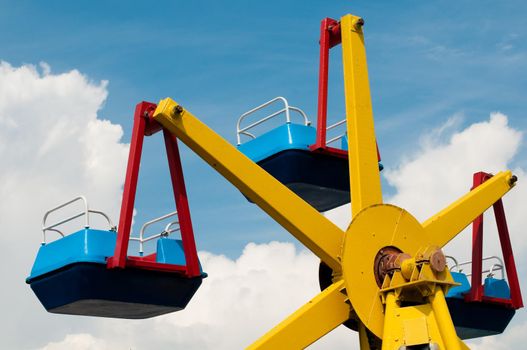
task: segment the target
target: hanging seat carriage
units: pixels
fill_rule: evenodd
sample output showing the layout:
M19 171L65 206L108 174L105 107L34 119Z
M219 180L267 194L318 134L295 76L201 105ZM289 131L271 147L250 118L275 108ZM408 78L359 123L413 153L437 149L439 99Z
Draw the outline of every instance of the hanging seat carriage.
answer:
M454 264L451 268L451 274L455 281L461 285L452 288L447 295L447 301L452 319L456 327L456 331L461 339L467 339L498 334L502 333L510 322L516 311L511 295L511 290L505 276L504 269L504 265L501 259L496 256L491 256L483 259L483 261L495 261L490 267L481 273L487 274L483 282L481 300L476 301L470 299L471 284L467 275L463 272L462 267L470 264L473 262L467 262L459 263L453 258ZM495 275L499 272L500 276Z
M323 212L350 202L349 173L346 131L342 130L346 125L345 119L326 127L325 122L317 127L326 129L322 135L313 127L305 112L299 108L290 105L284 97L278 96L242 114L237 123L237 144L240 151L319 211ZM285 117L285 123L266 131L257 137L252 130L262 126L276 117ZM245 125L247 119L263 110L268 110L281 102L283 106L253 122ZM320 138L325 136L328 131L336 133L335 137L323 142L323 146L317 146ZM378 166L382 171L382 163ZM337 147L327 146L331 144Z
M135 319L146 318L184 309L201 284L202 280L206 275L201 269L197 255L176 138L168 133L164 133L169 166L177 211L148 222L142 227L138 236L130 236L130 232L143 138L160 130L160 126L149 120L148 116L155 108L154 104L143 102L138 105L135 112L134 125L118 230L107 215L100 211L89 209L87 201L83 195L47 211L44 217L42 230L44 237L30 275L26 280L48 312L67 314ZM76 203L83 202L83 211L53 224L47 224L48 215ZM80 217L84 217L85 223L82 229L70 234L63 234L58 227ZM108 222L109 229L103 230L90 228L90 214L102 215ZM146 235L145 231L150 225L168 219L172 219L161 233ZM144 243L157 240L154 253L144 256ZM130 241L139 243L139 255L128 255L128 246ZM62 237L47 243L46 235L49 231L57 233ZM176 232L181 232L181 239L173 239L170 235Z
M345 132L330 140L330 143L341 141L343 147L339 148L337 152L315 152L309 147L316 143L316 129L311 124L307 116L301 109L291 106L285 98L279 96L241 115L237 124L237 139L238 149L319 211L325 211L349 202L349 174L346 148ZM256 137L251 130L278 116L285 116L285 123L266 132ZM276 106L279 102L283 102L283 107L243 127L247 118L262 110ZM344 120L329 127L330 130L345 124ZM301 123L294 123L292 116L301 118ZM249 138L249 141L242 143L242 135Z

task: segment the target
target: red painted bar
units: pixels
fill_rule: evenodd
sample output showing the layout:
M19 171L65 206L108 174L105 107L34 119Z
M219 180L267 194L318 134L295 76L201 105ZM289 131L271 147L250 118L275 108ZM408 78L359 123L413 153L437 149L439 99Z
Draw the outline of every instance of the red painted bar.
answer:
M483 245L483 213L473 221L472 228L472 257L471 288L470 292L466 295L465 300L470 301L481 301L483 296L482 273ZM490 178L489 174L482 172L478 172L473 175L473 185L472 190L474 189Z
M502 200L501 199L495 203L493 207L496 219L502 252L510 290L511 296L512 306L516 309L523 307L523 303L521 293L514 257L508 229Z
M173 190L178 214L178 218L183 246L186 262L186 274L190 277L200 276L200 271L199 264L193 231L187 195L184 180L180 157L177 142L177 138L165 129L163 129L163 133L164 137Z
M148 109L156 105L148 102L142 102L136 105L134 116L134 121L127 168L120 214L120 218L118 227L117 240L113 258L109 258L107 264L108 268L125 268L134 206L138 177L139 167L140 163L145 130L146 120L144 116Z
M156 271L173 272L181 274L182 273L186 273L186 265L178 265L170 264L158 263L154 261L145 260L139 257L128 257L126 264L126 268L137 268Z
M311 147L315 149L326 148L327 107L328 83L329 56L330 42L330 31L328 30L329 24L336 22L332 19L326 18L321 21L320 38L320 43L319 41L320 49L319 72L318 101L317 118L317 130L316 143Z

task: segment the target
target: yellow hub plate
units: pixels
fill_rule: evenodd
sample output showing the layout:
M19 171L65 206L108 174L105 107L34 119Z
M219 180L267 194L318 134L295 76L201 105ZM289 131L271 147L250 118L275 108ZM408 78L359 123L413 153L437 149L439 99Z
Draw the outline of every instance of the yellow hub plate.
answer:
M342 258L342 268L347 294L355 311L363 324L378 337L382 339L384 322L384 310L374 272L374 259L378 252L386 246L393 246L413 256L423 247L428 246L430 242L421 224L409 213L403 209L392 205L383 204L369 207L363 210L354 218L347 231L343 247Z

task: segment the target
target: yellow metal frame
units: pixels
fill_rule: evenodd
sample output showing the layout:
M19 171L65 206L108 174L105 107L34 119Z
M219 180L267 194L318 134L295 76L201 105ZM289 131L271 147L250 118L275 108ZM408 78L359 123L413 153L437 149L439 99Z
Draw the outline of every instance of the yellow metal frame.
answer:
M368 349L371 332L381 338L383 350L398 349L402 339L406 339L406 343L433 342L439 345L439 349L467 349L456 336L444 297L445 287L440 283L450 281L422 281L432 291L423 304L412 308L401 307L395 290L381 291L377 286L366 293L348 290L356 283L355 271L360 261L366 261L366 267L373 261L371 256L352 246L362 241L357 229L360 216L366 228L375 226L377 221L391 215L392 209L382 203L382 193L377 158L374 127L362 26L363 22L358 16L346 15L341 20L345 98L347 122L351 197L353 221L346 234L312 207L262 169L173 100L168 97L159 103L153 118L175 135L328 265L334 272L334 283L254 343L248 349L303 349L354 315L358 319L361 350ZM385 243L405 248L404 240L413 240L419 233L422 246L442 247L513 187L510 170L498 174L422 224L412 221L408 235L400 235ZM355 301L369 299L381 304L383 327L377 327L363 313L352 309ZM350 255L350 251L358 252L355 258ZM422 312L429 315L423 319ZM404 283L399 287L406 288Z

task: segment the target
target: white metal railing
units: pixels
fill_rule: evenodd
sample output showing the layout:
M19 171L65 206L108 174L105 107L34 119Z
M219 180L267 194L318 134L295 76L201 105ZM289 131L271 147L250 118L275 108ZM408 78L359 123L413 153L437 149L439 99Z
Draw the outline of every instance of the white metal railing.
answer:
M245 135L255 140L256 136L248 131L248 130L257 126L285 112L286 123L291 123L291 118L290 111L296 112L302 116L304 120L304 125L310 125L311 123L308 118L304 111L296 107L290 106L288 102L284 97L278 96L246 112L241 115L237 122L237 144L240 145L241 143L241 135ZM257 112L274 103L279 101L283 102L284 108L270 114L242 128L241 129L241 124L244 119L248 116Z
M91 213L100 215L104 217L108 222L111 231L116 231L116 227L113 223L109 216L103 212L98 210L89 209L88 201L85 197L81 195L72 199L49 210L45 213L43 218L42 225L43 239L42 244L45 245L46 243L46 231L51 231L59 233L64 238L64 233L56 228L59 226L80 217L84 216L85 218L84 228L90 228L89 214ZM68 217L64 219L49 225L46 225L46 221L49 215L54 212L78 201L82 201L84 206L84 210L77 214Z
M449 259L453 261L454 263L451 269L459 265L458 260L452 256L447 255L445 256L447 260Z
M487 277L493 277L497 271L501 271L501 279L505 279L504 268L504 264L501 258L497 256L488 256L490 257L483 258L482 261L496 260L497 262L492 264L489 269L482 270L482 274L487 274L486 278ZM469 261L458 263L456 259L450 256L446 256L455 262L451 269L455 269L459 272L463 272L462 266L470 265L473 261ZM467 276L471 276L471 273L468 273Z
M175 212L169 213L144 223L140 230L138 237L130 237L130 240L137 241L139 242L139 254L142 256L144 252L144 243L161 237L165 237L175 232L180 230L179 221L177 220L169 222L161 232L157 234L151 235L145 238L145 232L148 227L154 224L162 221L171 217L177 217L177 211L173 211ZM176 225L179 227L172 227Z
M326 131L329 131L338 127L346 124L346 119L343 119L331 125L326 128ZM328 145L334 142L343 138L346 134L346 130L343 130L345 131L332 138L326 141L326 145Z

